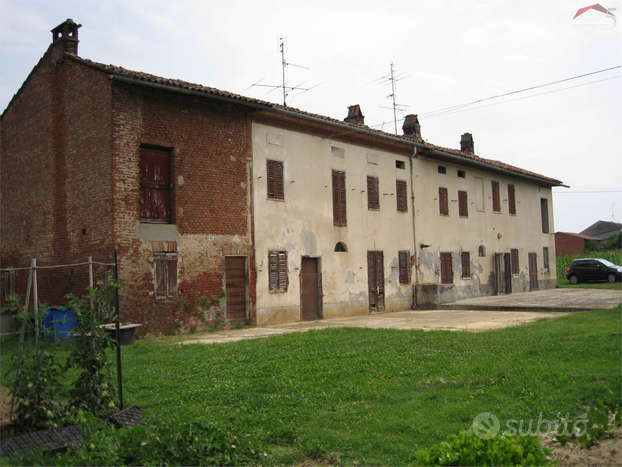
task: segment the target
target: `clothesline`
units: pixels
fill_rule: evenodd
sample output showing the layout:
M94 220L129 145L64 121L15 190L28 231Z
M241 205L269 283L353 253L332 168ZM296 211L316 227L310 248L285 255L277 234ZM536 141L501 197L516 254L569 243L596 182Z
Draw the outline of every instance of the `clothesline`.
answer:
M95 264L107 266L114 266L116 263L105 263L93 261L91 262L85 262L70 264L63 265L43 266L35 266L35 269L47 269L67 267L80 266L82 265ZM0 269L0 271L12 271L25 270L29 270L33 267L25 267L21 268L12 268Z

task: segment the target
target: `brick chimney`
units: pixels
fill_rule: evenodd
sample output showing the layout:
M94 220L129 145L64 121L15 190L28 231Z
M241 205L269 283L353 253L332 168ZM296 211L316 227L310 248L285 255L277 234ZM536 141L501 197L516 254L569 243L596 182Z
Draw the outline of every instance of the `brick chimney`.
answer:
M403 132L405 136L410 136L415 138L421 140L421 128L418 119L417 115L413 114L410 114L405 117L403 125Z
M474 143L472 135L470 133L466 133L461 136L461 140L460 144L461 146L461 151L466 153L473 154L474 154Z
M53 51L53 58L56 60L62 59L63 55L66 53L77 55L78 51L78 30L82 25L76 23L71 19L69 18L51 31L53 35L52 47Z
M348 107L348 116L344 120L345 122L360 125L364 125L364 116L358 104Z

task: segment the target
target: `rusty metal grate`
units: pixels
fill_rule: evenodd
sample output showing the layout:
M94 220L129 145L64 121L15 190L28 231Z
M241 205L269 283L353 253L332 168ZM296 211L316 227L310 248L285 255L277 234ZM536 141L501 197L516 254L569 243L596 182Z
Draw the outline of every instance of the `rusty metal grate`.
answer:
M79 426L71 426L57 430L45 430L3 439L0 442L0 451L3 456L21 456L27 454L32 450L47 446L52 453L64 452L71 446L78 445L82 443L81 431Z

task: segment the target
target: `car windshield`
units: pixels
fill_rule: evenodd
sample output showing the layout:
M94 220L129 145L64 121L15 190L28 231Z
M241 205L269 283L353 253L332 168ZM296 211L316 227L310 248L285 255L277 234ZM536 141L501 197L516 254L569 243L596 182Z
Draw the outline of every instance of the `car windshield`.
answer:
M598 259L598 261L602 263L608 267L618 267L615 264L604 259Z

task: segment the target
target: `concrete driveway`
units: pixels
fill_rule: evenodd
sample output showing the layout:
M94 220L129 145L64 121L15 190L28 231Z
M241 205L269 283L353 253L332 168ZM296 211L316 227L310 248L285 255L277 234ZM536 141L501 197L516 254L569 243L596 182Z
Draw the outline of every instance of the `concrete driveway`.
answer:
M453 309L408 311L344 318L287 323L234 330L227 330L195 335L183 341L184 344L195 343L207 344L233 342L241 340L267 337L295 332L338 327L359 327L379 329L404 329L480 331L513 326L543 318L549 319L569 314L569 310L605 309L614 307L622 301L622 292L592 289L557 289L551 290L491 297L484 297L465 300L451 305L468 309ZM511 306L522 311L498 311ZM543 309L552 311L530 311Z

